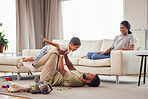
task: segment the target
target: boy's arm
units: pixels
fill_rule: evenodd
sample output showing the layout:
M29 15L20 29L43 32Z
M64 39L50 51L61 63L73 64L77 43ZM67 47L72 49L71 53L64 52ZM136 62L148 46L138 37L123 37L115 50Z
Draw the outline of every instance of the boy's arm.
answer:
M64 68L63 60L63 56L60 56L58 63L58 70L61 74L63 77L66 72L67 72Z
M65 60L65 62L69 70L76 70L76 69L71 62L68 57L66 53L64 56Z
M43 42L47 42L47 43L56 47L59 48L59 44L55 43L52 42L47 40L41 35L41 36Z

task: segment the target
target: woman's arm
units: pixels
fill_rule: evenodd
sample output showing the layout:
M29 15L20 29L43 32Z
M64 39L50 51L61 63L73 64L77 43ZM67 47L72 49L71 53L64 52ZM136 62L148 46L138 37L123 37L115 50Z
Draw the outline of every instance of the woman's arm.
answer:
M102 55L110 53L113 48L111 48L107 49L104 53L95 53L98 54Z
M43 42L47 42L47 43L56 47L59 48L59 44L55 43L52 42L47 40L41 35L41 36Z
M118 49L119 50L134 50L134 45L130 45L130 48L123 47Z

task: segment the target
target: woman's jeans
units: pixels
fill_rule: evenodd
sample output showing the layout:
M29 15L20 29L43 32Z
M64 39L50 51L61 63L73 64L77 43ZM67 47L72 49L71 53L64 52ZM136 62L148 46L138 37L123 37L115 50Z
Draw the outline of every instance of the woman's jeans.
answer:
M86 59L90 59L94 60L101 59L110 58L110 53L104 55L96 54L97 53L104 53L102 52L88 52L86 57L88 58Z

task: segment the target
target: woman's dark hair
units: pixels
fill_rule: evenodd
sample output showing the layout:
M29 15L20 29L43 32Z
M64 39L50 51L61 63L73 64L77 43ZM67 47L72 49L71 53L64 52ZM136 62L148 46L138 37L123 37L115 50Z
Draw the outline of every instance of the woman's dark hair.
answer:
M98 75L96 75L94 79L87 85L90 87L98 87L100 84L100 79Z
M76 46L78 45L81 46L81 42L79 38L78 37L74 37L70 40L69 44L73 43L75 47Z
M132 34L132 32L130 30L131 26L129 22L127 21L122 21L121 24L125 26L128 30L128 34Z

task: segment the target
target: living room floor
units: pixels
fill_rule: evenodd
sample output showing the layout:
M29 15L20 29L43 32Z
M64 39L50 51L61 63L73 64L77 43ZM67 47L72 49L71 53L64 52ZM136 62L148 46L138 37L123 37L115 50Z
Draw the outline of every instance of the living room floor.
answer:
M16 97L14 96L4 95L0 94L0 99L30 99L28 98Z
M142 84L143 78L143 76L141 80L141 86L137 86L138 77L136 76L122 76L119 78L120 82L120 84L119 85L115 84L115 76L107 76L99 75L101 79L101 83L99 87L94 88L85 86L83 87L70 87L73 89L64 90L65 87L55 86L52 88L54 89L51 93L47 95L37 94L32 94L24 92L10 93L5 91L5 89L0 88L0 99L28 99L32 98L39 99L60 99L147 99L148 95L148 76L146 80L147 81L146 84ZM24 84L34 84L34 80L32 79L36 76L39 76L39 73L37 73L33 75L35 76L28 76L27 74L23 74L20 81L18 81L17 82L16 77L15 73L12 77L13 79L13 82L16 82L23 85ZM9 82L2 82L2 78L3 80L8 74L9 76L12 74L8 73L5 73L7 74L0 73L0 85L5 84ZM62 89L62 91L55 90L58 88Z

